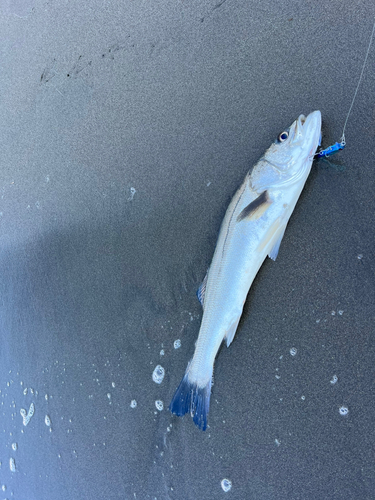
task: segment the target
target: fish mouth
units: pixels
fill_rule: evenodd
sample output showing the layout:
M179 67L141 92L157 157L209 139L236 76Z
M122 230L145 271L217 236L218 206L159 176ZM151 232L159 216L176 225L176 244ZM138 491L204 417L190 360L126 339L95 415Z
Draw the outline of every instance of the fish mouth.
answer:
M299 116L298 121L302 124L304 131L307 127L310 131L314 130L315 132L317 129L320 134L321 124L321 112L318 110L311 112L306 118L303 114Z
M321 113L318 109L310 114L305 118L302 114L299 119L303 127L303 131L306 138L311 137L312 143L318 146L320 140L322 119L321 118Z
M321 131L321 112L318 110L311 112L306 118L302 113L295 122L294 138L302 142L304 150L306 148L309 157L314 154L319 144Z

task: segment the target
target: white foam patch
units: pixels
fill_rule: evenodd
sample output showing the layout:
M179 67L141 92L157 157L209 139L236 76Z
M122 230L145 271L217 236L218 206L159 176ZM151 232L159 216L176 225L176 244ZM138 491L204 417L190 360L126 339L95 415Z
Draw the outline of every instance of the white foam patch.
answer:
M349 413L349 409L347 407L343 406L342 405L339 409L339 411L340 415L345 416Z
M164 408L164 406L163 401L159 400L156 400L155 402L155 406L158 411L162 411Z
M337 383L338 379L337 375L333 375L332 379L330 381L331 384L333 385Z
M28 424L30 420L34 414L35 410L35 407L34 403L31 403L31 404L27 414L26 412L27 411L23 408L20 409L20 413L23 418L23 424L24 426L28 425Z
M228 492L232 487L232 482L228 479L223 479L221 482L221 486L224 492Z
M161 384L163 380L165 375L165 371L163 367L161 365L157 365L154 370L152 376L153 381L158 384Z
M28 417L31 418L34 414L35 410L35 406L34 403L31 403L29 409L28 413Z

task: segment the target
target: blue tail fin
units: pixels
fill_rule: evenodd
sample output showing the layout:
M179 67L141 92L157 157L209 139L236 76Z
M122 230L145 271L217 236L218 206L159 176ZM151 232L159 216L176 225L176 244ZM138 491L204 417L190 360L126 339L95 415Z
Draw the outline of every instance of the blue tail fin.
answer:
M182 416L189 412L193 418L194 423L202 430L206 430L210 399L212 379L211 377L209 381L205 386L201 387L196 383L188 381L188 369L186 372L170 404L169 409L172 413L178 416Z

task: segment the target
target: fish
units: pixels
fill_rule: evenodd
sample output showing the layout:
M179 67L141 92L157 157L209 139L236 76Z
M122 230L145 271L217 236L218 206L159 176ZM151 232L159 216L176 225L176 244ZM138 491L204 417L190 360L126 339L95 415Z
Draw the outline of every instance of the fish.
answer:
M266 257L276 260L286 227L310 172L315 153L320 142L321 132L321 114L319 110L311 112L307 117L301 114L288 128L281 132L257 163L250 170L229 204L220 229L216 246L211 264L197 294L203 308L202 319L193 357L189 362L184 375L171 401L169 409L174 415L181 416L190 413L195 424L204 431L207 427L214 363L218 350L224 340L228 348L235 335L249 290L253 281Z

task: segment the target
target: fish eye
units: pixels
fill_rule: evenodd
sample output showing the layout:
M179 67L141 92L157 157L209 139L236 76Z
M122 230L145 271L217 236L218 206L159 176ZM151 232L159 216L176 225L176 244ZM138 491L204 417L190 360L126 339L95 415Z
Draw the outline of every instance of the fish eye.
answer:
M279 142L285 142L287 139L289 135L287 131L283 131L283 132L279 134L278 139Z

